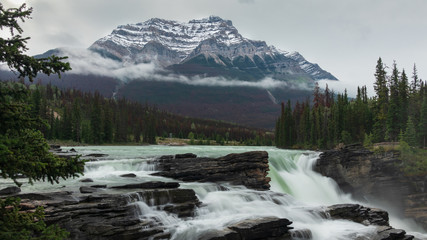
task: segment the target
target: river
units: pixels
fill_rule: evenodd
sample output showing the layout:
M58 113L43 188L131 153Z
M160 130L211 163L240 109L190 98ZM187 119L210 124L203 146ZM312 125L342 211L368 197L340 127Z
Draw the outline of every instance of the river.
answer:
M172 239L195 239L209 231L221 229L230 224L240 220L268 216L275 216L292 220L294 229L310 229L314 240L370 239L376 229L371 226L366 226L348 221L325 219L323 209L329 205L343 203L357 203L350 195L342 193L334 181L313 171L312 167L320 153L311 151L278 149L273 147L221 146L183 146L177 147L152 145L154 146L94 146L74 147L78 154L85 155L93 153L109 154L101 161L86 162L85 174L82 178L63 180L60 184L52 185L43 182L32 185L24 184L23 191L28 192L62 191L66 190L78 192L78 187L83 184L78 181L84 178L92 178L96 184L105 184L113 186L146 181L176 181L174 180L149 175L156 171L156 166L146 162L156 156L186 153L194 153L199 156L210 157L217 157L232 153L237 153L260 150L266 150L269 154L271 185L271 191L254 191L241 186L231 186L227 184L195 183L181 183L181 188L189 188L194 190L203 205L196 211L196 216L190 219L182 220L171 214L153 209L142 201L135 203L138 207L141 218L148 216L154 217L171 229ZM391 225L396 228L402 228L422 239L427 239L427 235L414 232L421 230L412 224L391 216ZM119 175L130 173L136 174L137 178L124 178ZM62 149L66 151L71 147L66 147ZM108 188L104 191L113 191ZM276 193L287 193L285 195Z

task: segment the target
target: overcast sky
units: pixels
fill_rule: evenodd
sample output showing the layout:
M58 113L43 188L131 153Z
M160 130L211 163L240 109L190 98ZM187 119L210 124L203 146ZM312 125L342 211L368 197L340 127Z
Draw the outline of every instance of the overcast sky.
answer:
M262 40L283 50L300 52L308 61L316 63L340 79L339 89L345 87L351 91L358 85L368 85L370 90L374 80L373 74L378 57L382 57L383 61L390 67L395 59L400 70L404 67L408 75L412 75L413 64L416 63L420 79L427 79L427 0L214 0L71 0L1 0L5 7L12 7L24 2L35 9L31 18L23 24L25 36L30 36L28 55L39 54L53 48L64 47L87 48L98 39L109 34L116 27L123 24L142 22L155 17L186 22L192 19L198 19L214 15L230 20L243 36L255 40Z

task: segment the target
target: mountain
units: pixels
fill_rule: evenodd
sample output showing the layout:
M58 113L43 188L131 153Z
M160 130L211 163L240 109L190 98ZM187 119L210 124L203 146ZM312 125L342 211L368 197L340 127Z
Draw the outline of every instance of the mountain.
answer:
M198 75L209 76L220 76L232 79L238 79L248 81L257 81L267 77L290 82L307 82L324 79L337 80L334 76L317 65L309 62L300 53L281 51L273 46L269 46L263 41L250 40L242 36L229 20L225 20L219 17L213 16L199 20L192 20L187 23L154 18L142 23L122 25L113 30L111 34L96 41L89 49L97 52L106 57L130 64L153 62L157 65L179 74L190 76Z
M207 18L190 21L186 23L156 18L140 23L119 26L108 35L96 41L87 49L54 49L35 57L47 57L53 54L60 56L68 56L73 70L64 74L61 80L50 77L42 77L41 82L53 84L63 88L77 88L84 91L98 91L106 97L122 97L144 103L154 104L164 110L188 116L228 121L253 127L273 129L280 112L279 102L290 100L294 102L298 100L303 101L312 94L314 83L320 79L337 80L334 76L317 65L308 61L299 53L280 50L262 41L251 40L242 36L229 20L225 20L219 17L212 16ZM10 79L11 76L0 73L0 78Z

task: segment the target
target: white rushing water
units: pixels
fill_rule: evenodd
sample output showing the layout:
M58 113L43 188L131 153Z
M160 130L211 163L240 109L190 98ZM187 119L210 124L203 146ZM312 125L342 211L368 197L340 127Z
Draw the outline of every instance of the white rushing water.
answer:
M88 147L74 147L80 155L84 155L92 153L103 153L108 155L103 161L86 162L85 175L81 178L92 178L96 184L106 184L110 187L117 185L147 181L176 181L176 180L153 176L149 175L155 171L155 166L146 162L156 156L184 153L194 153L199 156L210 157L217 157L232 153L237 153L258 150L267 150L269 154L271 185L271 191L254 191L241 186L220 185L212 183L187 183L181 182L181 188L193 189L203 205L197 209L195 217L184 220L172 214L157 210L146 204L142 199L133 204L138 206L140 218L152 217L170 229L173 239L197 239L210 232L219 231L231 224L241 220L273 216L289 219L293 222L291 226L298 230L310 229L312 233L312 239L319 240L370 239L375 231L374 227L366 226L348 221L325 219L324 206L342 203L356 203L350 196L341 192L334 181L313 171L312 167L318 157L319 153L310 151L284 150L271 147L240 147L218 146L191 146L179 147L157 146L90 146ZM83 184L77 179L69 179L57 185L52 185L45 183L38 183L32 186L25 184L22 191L44 191L67 190L78 192L78 187ZM137 178L124 178L119 176L128 173L135 173ZM393 227L409 227L403 225ZM424 235L416 235L422 239ZM106 189L106 192L114 190Z

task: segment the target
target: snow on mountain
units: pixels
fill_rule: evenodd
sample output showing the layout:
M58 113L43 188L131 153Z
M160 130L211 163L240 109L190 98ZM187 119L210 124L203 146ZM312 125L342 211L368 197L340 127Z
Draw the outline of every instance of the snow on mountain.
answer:
M334 76L320 68L317 64L310 63L296 51L291 53L277 49L273 46L269 46L263 41L255 41L243 37L233 25L231 21L214 16L210 17L198 20L192 20L186 23L156 18L151 19L142 23L122 25L113 30L111 34L100 39L93 44L90 49L100 53L104 56L125 62L136 63L154 62L163 67L173 66L190 62L194 64L197 58L198 63L202 60L211 65L215 64L232 70L237 69L241 72L252 73L256 68L258 76L274 76L279 78L294 75L300 77L305 74L314 80L321 79L337 80Z

